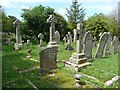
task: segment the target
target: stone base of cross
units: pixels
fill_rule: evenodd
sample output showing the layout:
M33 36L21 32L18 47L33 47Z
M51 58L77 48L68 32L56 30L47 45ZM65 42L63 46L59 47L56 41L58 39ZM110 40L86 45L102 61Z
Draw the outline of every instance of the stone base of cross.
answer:
M58 46L57 47L59 46L57 42L55 41L51 42L49 42L47 46L48 47Z
M16 50L18 50L22 48L23 44L21 43L17 44L19 43L15 43L14 48Z

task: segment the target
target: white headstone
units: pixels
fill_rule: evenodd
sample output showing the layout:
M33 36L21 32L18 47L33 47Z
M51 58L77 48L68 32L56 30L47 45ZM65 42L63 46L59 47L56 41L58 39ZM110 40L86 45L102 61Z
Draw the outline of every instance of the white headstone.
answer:
M117 36L114 36L112 44L113 46L113 53L115 54L119 52L119 41Z
M55 41L58 43L60 43L60 33L57 31L55 31Z

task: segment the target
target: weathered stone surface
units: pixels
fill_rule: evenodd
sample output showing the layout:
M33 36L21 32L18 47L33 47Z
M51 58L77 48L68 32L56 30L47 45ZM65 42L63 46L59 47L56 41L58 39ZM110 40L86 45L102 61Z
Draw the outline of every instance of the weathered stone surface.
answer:
M72 37L70 32L68 32L67 36L66 34L67 39L67 43L66 50L73 50L73 47L71 45L72 41Z
M40 51L40 69L41 71L50 70L57 68L57 51L58 47L48 47Z
M63 39L65 46L67 43L67 38L66 35Z
M39 44L40 42L39 47L41 47L43 46L43 40L44 36L41 32L38 36L38 37L40 40Z
M102 57L104 53L104 49L107 42L108 36L107 32L104 32L101 36L99 40L99 41L95 55L95 58L101 58Z
M19 25L20 22L17 18L13 23L16 27L16 42L14 46L15 50L21 49L22 47L22 42L20 32L20 23Z
M108 37L107 42L105 48L105 56L106 58L109 54L110 56L110 48L112 40L112 36L110 32L106 33L108 34Z
M83 48L85 55L85 56L89 61L92 57L92 52L93 40L93 36L91 32L90 31L86 32L86 33L83 40L84 46L84 50Z
M105 86L109 86L112 85L113 81L111 80L110 80L106 82L105 85Z
M54 15L49 15L51 16L47 19L47 23L50 23L51 24L50 29L50 40L47 47L57 46L59 46L54 44L58 44L55 40L55 23L57 22Z
M119 41L117 36L114 36L112 44L113 48L113 53L115 54L119 52Z
M55 41L58 43L60 43L60 33L57 31L55 31Z

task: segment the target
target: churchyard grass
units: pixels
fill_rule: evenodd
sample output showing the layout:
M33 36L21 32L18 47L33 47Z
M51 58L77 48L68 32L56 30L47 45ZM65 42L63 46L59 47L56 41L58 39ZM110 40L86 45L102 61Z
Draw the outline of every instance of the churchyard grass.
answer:
M118 54L114 55L110 55L109 58L105 58L95 59L91 62L92 64L91 66L87 66L86 68L81 69L81 72L76 72L72 70L69 70L64 67L64 61L67 61L72 54L72 53L76 51L77 50L70 51L66 51L65 49L65 45L61 42L59 46L60 46L60 50L58 53L58 61L57 66L58 64L58 69L52 72L47 72L46 74L42 74L38 75L39 70L37 69L28 72L20 73L18 72L30 68L35 67L39 67L39 50L38 45L33 45L31 46L32 50L32 59L26 58L27 54L27 49L25 45L21 50L17 51L13 50L13 46L9 46L3 45L2 60L2 71L3 79L2 77L3 83L3 87L23 88L31 88L34 86L30 84L29 81L33 83L37 88L53 88L57 87L66 88L74 88L75 84L75 82L74 75L78 73L83 73L96 78L100 81L98 82L96 81L87 77L84 77L81 79L82 81L87 83L87 85L83 87L85 88L87 87L92 88L94 83L95 85L103 88L104 87L106 87L102 84L108 80L111 80L114 76L118 75ZM119 86L120 84L117 82L110 86L111 88L115 88ZM95 53L96 49L97 48L93 48L93 54ZM76 44L72 44L75 50L75 48ZM45 45L47 45L46 42Z

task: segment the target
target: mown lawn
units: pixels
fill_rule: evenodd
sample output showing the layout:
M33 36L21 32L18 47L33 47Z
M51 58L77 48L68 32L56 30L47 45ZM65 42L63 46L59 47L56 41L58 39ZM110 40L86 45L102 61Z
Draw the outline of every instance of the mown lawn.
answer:
M101 82L103 82L103 83L115 76L118 75L118 54L114 55L111 54L108 58L95 59L91 62L92 64L92 65L82 69L81 72L74 72L73 70L69 70L64 67L64 61L68 60L72 53L76 51L75 47L76 45L77 44L73 44L74 50L72 51L66 51L65 48L65 44L64 46L61 42L60 44L60 50L58 53L58 69L54 71L50 72L48 72L45 74L39 74L39 69L35 69L35 70L19 74L18 72L30 68L39 66L39 54L40 48L39 50L38 45L33 45L31 46L32 50L32 59L26 58L27 54L27 48L25 45L21 50L17 51L13 50L13 45L9 46L3 45L2 60L2 81L3 87L8 88L10 87L15 88L33 88L33 87L28 81L28 80L32 82L37 88L74 88L75 86L75 82L74 75L77 73L83 73L94 77L97 78L100 82L97 82L96 81L86 77L82 78L82 81L86 82L89 87L95 87L91 84L94 84L99 87L104 88L104 86ZM120 84L117 82L110 86L110 88L115 88L119 86ZM93 48L93 55L95 54L96 48Z

